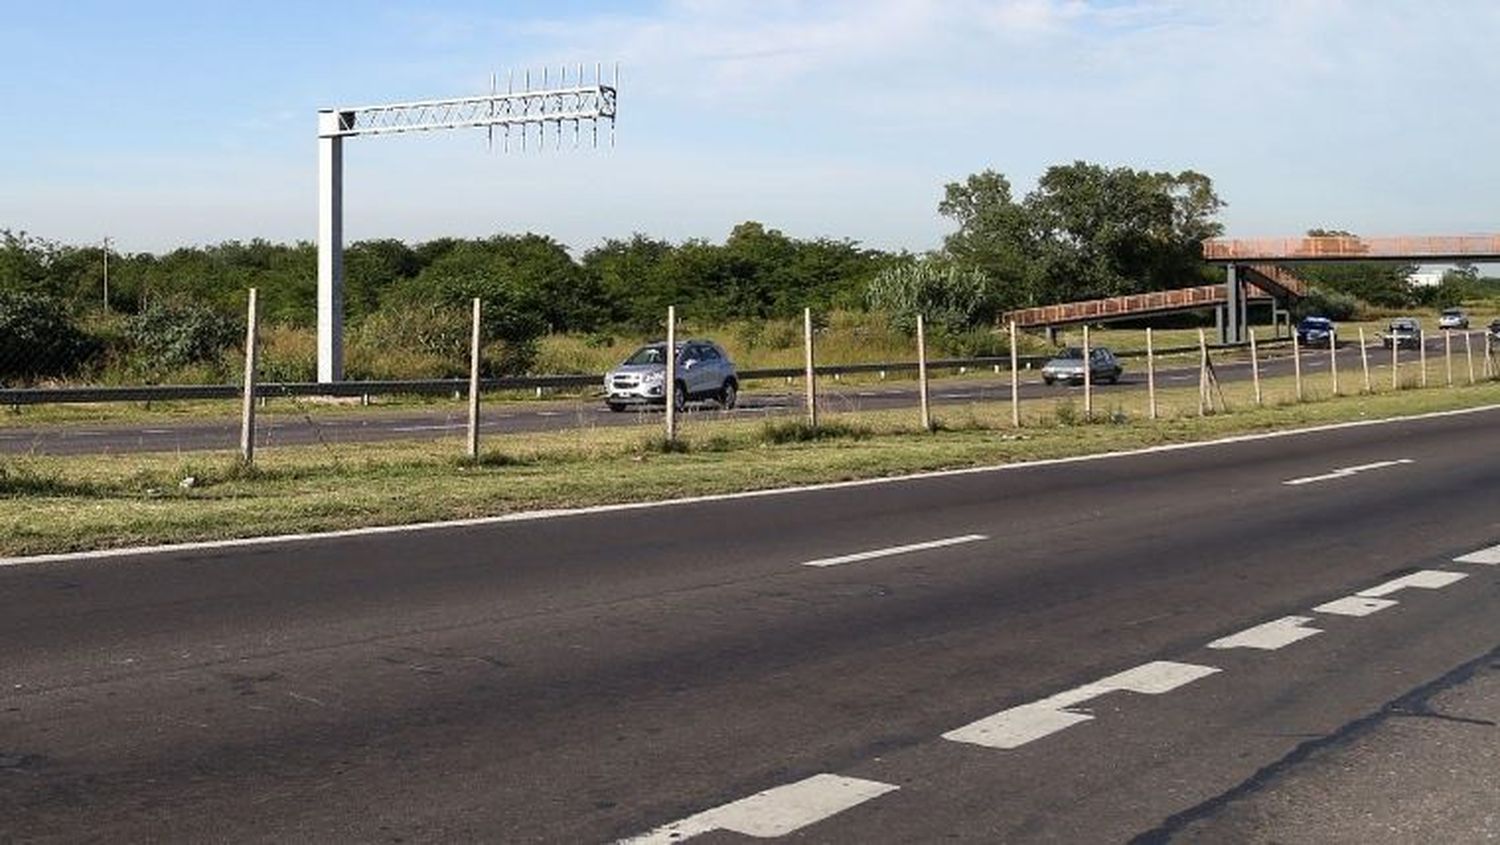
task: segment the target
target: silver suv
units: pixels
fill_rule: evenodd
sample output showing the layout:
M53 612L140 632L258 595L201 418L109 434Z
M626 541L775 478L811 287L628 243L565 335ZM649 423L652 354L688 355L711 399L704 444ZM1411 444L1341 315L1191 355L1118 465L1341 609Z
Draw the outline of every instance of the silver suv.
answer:
M1382 346L1386 348L1397 347L1409 347L1415 349L1421 347L1423 342L1423 334L1420 323L1416 319L1406 318L1398 318L1391 321L1386 332L1382 337Z
M683 409L689 401L707 399L715 400L725 409L733 408L737 402L738 380L735 366L723 348L709 340L688 339L677 343L675 406ZM632 405L665 404L665 376L666 372L665 343L655 342L641 347L605 376L606 403L611 411L619 412Z

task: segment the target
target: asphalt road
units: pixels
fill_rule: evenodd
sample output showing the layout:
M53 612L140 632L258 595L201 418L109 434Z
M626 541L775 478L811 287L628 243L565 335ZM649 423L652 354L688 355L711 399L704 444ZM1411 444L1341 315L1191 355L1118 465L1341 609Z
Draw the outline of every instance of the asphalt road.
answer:
M1158 842L1191 835L1236 795L1312 744L1327 743L1500 645L1500 551L1454 561L1500 542L1500 411L1488 411L1117 457L420 531L0 566L0 841L493 841L497 842L748 841L746 834L806 842Z
M239 420L221 419L211 421L0 427L0 454L88 454L191 451L236 449L239 441ZM430 409L336 414L274 412L261 415L257 441L262 447L452 438L461 436L467 426L466 409L452 405ZM660 425L660 409L610 413L598 399L491 404L485 408L481 429L487 433L552 431L575 427ZM820 383L821 402L829 409L844 411L879 410L916 407L919 393L911 382L846 387L826 376ZM739 408L727 415L711 403L693 406L689 413L701 419L748 418L802 411L804 401L799 393L742 393ZM937 406L1010 399L1009 379L934 380L930 400ZM1032 400L1082 394L1081 386L1045 386L1036 371L1023 372L1022 399ZM1095 388L1102 397L1121 390L1144 390L1146 379L1142 359L1125 359L1126 373L1118 385L1099 384ZM1354 390L1359 382L1359 350L1348 344L1338 351L1345 390ZM1163 388L1190 386L1197 381L1197 366L1160 368L1157 383ZM1305 351L1302 364L1307 377L1322 382L1327 379L1328 351ZM1284 349L1263 357L1263 376L1272 377L1292 374L1293 363ZM1247 361L1216 364L1217 377L1226 382L1249 380L1252 371ZM1371 348L1372 367L1388 363L1388 353ZM1467 378L1461 348L1455 360L1457 377ZM1442 354L1441 338L1428 340L1430 355Z

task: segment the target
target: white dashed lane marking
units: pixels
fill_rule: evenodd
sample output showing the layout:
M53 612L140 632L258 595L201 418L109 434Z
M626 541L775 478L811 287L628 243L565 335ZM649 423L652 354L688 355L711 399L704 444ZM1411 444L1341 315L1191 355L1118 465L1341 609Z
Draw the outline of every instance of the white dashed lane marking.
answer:
M1253 648L1263 650L1276 650L1311 636L1321 633L1321 629L1306 627L1307 623L1313 621L1311 617L1299 616L1287 616L1208 643L1207 647L1213 649Z
M1476 564L1493 565L1500 564L1500 544L1455 558L1455 562Z
M1366 598L1381 598L1407 588L1438 589L1468 577L1465 573L1457 573L1434 570L1422 570L1365 590L1359 591L1356 596Z
M1337 469L1324 474L1290 479L1282 483L1287 486L1297 486L1324 481L1347 478L1359 473L1414 463L1413 459L1403 458Z
M717 830L758 838L779 838L898 788L894 785L831 774L821 774L684 818L622 842L628 845L654 845L678 842ZM1154 661L1048 697L999 712L941 735L946 740L996 749L1014 749L1077 724L1095 719L1095 715L1074 708L1114 691L1158 696L1222 671L1216 667L1167 661ZM1440 589L1467 577L1466 573L1420 570L1315 607L1313 612L1361 618L1399 604L1388 596L1406 589ZM1309 626L1315 617L1293 615L1260 624L1208 643L1207 648L1276 650L1324 631ZM988 539L976 534L882 549L808 562L807 566L828 566ZM1460 562L1500 564L1500 545L1455 558Z
M961 536L874 550L803 562L802 566L817 567L827 567L945 547L990 539L988 535L978 534Z
M999 749L1013 749L1081 722L1092 720L1093 715L1066 709L1106 694L1120 691L1159 695L1218 672L1219 668L1166 661L1155 661L1032 703L1008 709L944 734L943 739Z
M695 815L620 842L624 845L653 845L678 842L709 832L722 830L757 838L772 838L784 836L841 812L895 790L897 786L873 781L827 774L819 774L801 781L771 789Z
M1341 598L1318 606L1312 609L1320 613L1356 617L1364 617L1398 604L1395 600L1379 598L1371 598L1358 595Z

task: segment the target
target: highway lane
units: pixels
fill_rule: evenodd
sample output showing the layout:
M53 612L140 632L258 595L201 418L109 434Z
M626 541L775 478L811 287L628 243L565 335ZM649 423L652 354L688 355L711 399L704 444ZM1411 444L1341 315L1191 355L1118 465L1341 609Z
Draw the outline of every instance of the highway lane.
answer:
M0 426L0 453L85 454L219 450L238 448L238 420L216 420L119 425ZM351 443L454 438L466 431L465 409L455 406L392 412L320 414L316 411L291 413L274 408L261 416L258 431L262 446ZM485 407L482 429L487 433L551 431L577 427L659 426L660 410L609 413L596 398L580 400L497 403ZM821 381L824 404L838 411L883 410L916 407L917 389L909 382L843 386L829 377ZM693 407L689 414L698 419L747 418L800 412L803 406L800 393L742 393L739 409L726 415L710 403ZM939 379L933 382L931 399L937 406L1010 399L1007 376L995 379ZM1045 386L1035 371L1023 372L1022 399L1032 400L1081 395L1082 387ZM1338 352L1342 388L1349 393L1360 387L1360 360L1357 346L1347 345ZM1121 390L1145 389L1144 361L1126 359L1127 372L1120 385L1097 385L1101 398ZM1303 353L1304 374L1310 385L1325 386L1328 379L1328 351L1314 350ZM1158 373L1160 388L1192 386L1197 380L1196 367L1164 366ZM1286 349L1263 355L1262 368L1264 377L1289 376L1294 369ZM1216 364L1216 374L1224 382L1248 381L1252 372L1247 360ZM1376 347L1370 350L1372 366L1388 365L1389 354ZM1454 371L1459 382L1467 379L1466 363L1459 348ZM1429 355L1442 354L1442 340L1428 339ZM1410 350L1403 353L1408 365L1416 366Z
M0 840L614 841L687 820L706 826L795 824L786 807L734 803L765 790L810 783L825 810L878 783L884 791L802 830L811 842L1120 841L1151 832L1245 781L1310 738L1332 735L1417 686L1500 645L1500 566L1453 563L1453 557L1500 543L1499 412L1485 412L1115 458L429 531L0 567ZM1163 661L1219 670L1159 695L1104 691L1070 707L1094 718L1007 750L943 738L967 725ZM1462 573L1460 581L1384 594L1393 604L1362 618L1311 610L1420 570ZM1292 614L1321 632L1277 650L1207 645ZM720 829L700 841L742 841Z

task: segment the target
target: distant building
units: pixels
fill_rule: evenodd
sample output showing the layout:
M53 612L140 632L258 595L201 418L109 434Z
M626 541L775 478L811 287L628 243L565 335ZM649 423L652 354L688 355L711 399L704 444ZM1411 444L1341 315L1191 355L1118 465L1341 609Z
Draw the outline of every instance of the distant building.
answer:
M1434 287L1440 284L1446 270L1430 270L1424 269L1413 273L1406 278L1411 285L1419 287Z

